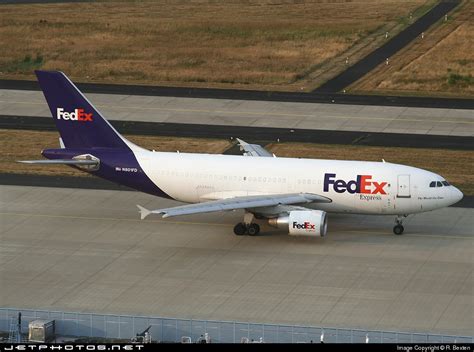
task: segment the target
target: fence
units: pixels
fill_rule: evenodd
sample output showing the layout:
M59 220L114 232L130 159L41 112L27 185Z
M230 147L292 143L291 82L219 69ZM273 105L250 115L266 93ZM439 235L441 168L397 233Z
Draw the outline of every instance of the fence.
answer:
M238 343L245 339L270 343L319 343L322 336L326 343L444 343L473 343L474 337L431 334L334 328L234 322L179 319L156 317L66 312L7 308L0 308L0 331L9 331L11 319L17 319L18 312L22 312L22 332L27 333L28 323L36 319L56 319L56 334L60 336L112 338L129 340L149 327L153 341L170 342L179 342L183 336L188 336L194 342L207 332L212 342L231 343Z

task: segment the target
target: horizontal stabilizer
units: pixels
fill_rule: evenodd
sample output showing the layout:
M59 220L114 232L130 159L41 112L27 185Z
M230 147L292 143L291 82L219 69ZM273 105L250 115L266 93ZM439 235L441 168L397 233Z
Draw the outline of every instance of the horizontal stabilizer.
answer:
M49 160L29 160L17 161L21 163L31 164L35 164L52 165L56 164L71 165L79 165L83 166L96 165L100 164L98 160L90 160L70 159L53 159Z
M137 205L138 208L141 216L141 220L145 219L146 217L152 213L151 211L139 205Z

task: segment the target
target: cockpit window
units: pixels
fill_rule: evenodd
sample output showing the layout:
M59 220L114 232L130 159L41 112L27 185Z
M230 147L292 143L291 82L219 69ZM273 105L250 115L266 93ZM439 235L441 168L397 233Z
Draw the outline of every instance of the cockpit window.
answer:
M450 184L446 181L442 181L442 184L445 186L450 186Z
M430 187L436 187L436 181L432 181L429 186Z
M439 181L437 181L436 184L437 187L442 187L443 186L441 182Z

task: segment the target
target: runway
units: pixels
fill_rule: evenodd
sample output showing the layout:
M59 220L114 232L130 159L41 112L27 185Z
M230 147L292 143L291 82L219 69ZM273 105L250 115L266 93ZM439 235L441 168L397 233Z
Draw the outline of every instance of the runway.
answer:
M232 226L240 220L241 213L235 212L182 217L163 220L157 217L139 221L135 203L151 208L167 207L176 203L136 192L16 186L0 186L1 241L0 271L1 285L0 306L91 312L106 312L204 319L215 319L405 331L418 331L473 336L474 325L473 310L473 243L474 209L449 208L407 218L405 236L396 236L391 233L393 218L379 217L330 215L328 238L295 238L267 227L259 237L238 237L232 234Z
M85 94L108 119L120 121L172 123L223 126L234 126L260 128L265 127L314 130L351 131L429 135L463 136L474 137L474 115L470 109L429 108L340 104L245 100L191 98L163 96L128 95L124 94ZM22 90L0 90L0 115L51 117L50 112L41 92Z

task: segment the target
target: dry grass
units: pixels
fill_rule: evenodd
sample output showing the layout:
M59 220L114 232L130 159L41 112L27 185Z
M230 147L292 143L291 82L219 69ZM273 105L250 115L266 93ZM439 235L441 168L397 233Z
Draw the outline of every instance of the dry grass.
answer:
M442 21L432 29L426 32L424 38L419 38L406 48L393 57L389 66L382 65L351 87L351 90L366 91L373 91L384 94L398 94L402 92L413 94L431 94L463 96L474 97L474 1L466 0L461 8L448 18L447 22Z
M33 79L33 70L37 68L62 70L77 81L120 83L141 83L159 85L188 85L277 89L300 89L301 83L299 79L317 70L320 65L339 55L355 44L362 42L378 29L400 23L416 8L434 0L366 0L282 1L241 1L228 2L156 1L133 1L66 4L3 5L0 14L0 37L4 50L0 51L0 78Z
M379 161L383 158L389 162L405 164L426 169L441 174L458 187L467 195L474 195L474 152L468 151L429 149L374 147L338 145L322 145L306 143L273 143L265 147L281 157L295 157L318 158L342 160L368 160ZM42 166L19 164L15 160L41 159L40 150L47 148L58 148L58 136L56 132L21 131L13 130L0 130L0 148L3 152L0 159L1 172L14 173L52 175L87 176L87 174L66 166ZM175 151L203 153L222 153L232 145L228 140L145 136L126 136L133 142L148 149L154 149L158 151Z
M397 163L422 168L439 174L458 187L467 195L474 195L474 151L468 151L447 150L433 149L380 147L364 146L330 145L323 145L304 143L283 143L279 144L271 144L266 147L278 156L293 157L317 158L343 160L351 160L380 161L384 159L388 162Z
M44 159L41 155L41 150L51 148L59 148L58 135L56 132L50 132L7 130L0 130L0 150L2 150L2 154L0 158L0 167L3 173L9 173L37 174L48 175L88 176L88 174L67 166L58 165L56 166L42 166L17 163L16 160L33 160ZM138 145L150 150L174 152L178 150L182 152L209 153L221 153L231 146L230 141L223 140L209 139L184 138L153 136L139 136L129 135L125 137Z

